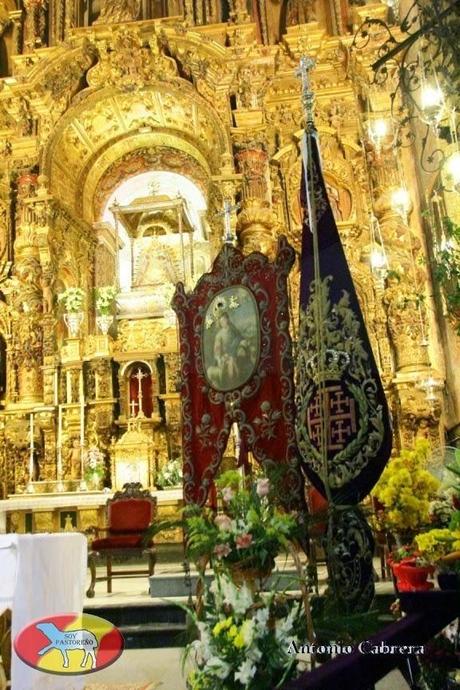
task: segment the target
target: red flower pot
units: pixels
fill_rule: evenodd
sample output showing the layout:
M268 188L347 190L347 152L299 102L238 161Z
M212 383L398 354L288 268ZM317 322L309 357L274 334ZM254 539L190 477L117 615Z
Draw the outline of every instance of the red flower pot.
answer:
M427 581L429 575L434 574L434 566L426 566L422 567L415 564L415 559L405 559L399 563L392 564L393 572L396 578L396 584L398 591L402 592L419 591L425 591L433 588L433 583Z

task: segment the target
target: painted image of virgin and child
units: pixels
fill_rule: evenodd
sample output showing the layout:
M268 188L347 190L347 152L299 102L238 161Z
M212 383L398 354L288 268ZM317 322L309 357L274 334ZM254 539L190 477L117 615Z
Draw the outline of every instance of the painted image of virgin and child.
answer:
M217 318L213 328L214 338L212 345L212 356L209 352L208 364L206 372L210 382L217 390L231 390L245 383L252 374L256 364L258 354L257 349L257 341L254 328L247 328L243 331L238 328L227 311L223 311Z

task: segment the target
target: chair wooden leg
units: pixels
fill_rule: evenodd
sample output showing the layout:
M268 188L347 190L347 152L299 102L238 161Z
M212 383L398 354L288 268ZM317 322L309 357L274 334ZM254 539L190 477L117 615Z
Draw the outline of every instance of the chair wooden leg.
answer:
M107 580L107 593L112 593L112 558L111 554L107 554L106 557Z
M89 598L93 598L95 594L96 570L96 563L95 561L96 557L96 553L92 550L88 555L88 566L90 570L91 578L90 585L85 595Z

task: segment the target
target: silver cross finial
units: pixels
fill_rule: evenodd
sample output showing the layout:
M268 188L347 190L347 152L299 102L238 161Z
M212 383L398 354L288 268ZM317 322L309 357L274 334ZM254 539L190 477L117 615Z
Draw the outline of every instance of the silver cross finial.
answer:
M234 237L231 226L231 215L232 211L238 210L240 208L239 204L233 205L231 203L227 198L223 204L223 210L215 215L224 217L224 243L229 244L233 244L234 240Z
M300 60L299 66L295 73L297 77L300 77L302 88L302 94L301 98L305 116L307 129L310 129L314 127L313 107L314 105L314 95L311 84L311 70L316 66L316 61L309 56L303 55Z

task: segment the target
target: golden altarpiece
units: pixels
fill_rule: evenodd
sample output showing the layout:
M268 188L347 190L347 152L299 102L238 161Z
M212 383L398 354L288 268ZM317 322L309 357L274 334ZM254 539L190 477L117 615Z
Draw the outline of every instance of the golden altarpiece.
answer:
M397 444L409 444L420 434L439 444L445 429L458 425L460 386L453 367L459 349L452 337L446 349L440 326L443 316L436 307L423 258L428 237L421 213L414 159L406 149L397 160L389 146L376 146L367 135L369 121L388 110L390 92L372 90L371 66L377 48L370 43L365 52L350 51L354 31L365 16L387 16L385 3L360 5L332 0L263 0L198 3L194 0L22 0L4 0L0 7L0 381L0 470L1 528L21 531L63 528L63 512L75 512L74 526L81 528L95 523L108 495L86 489L82 475L82 451L94 445L104 456L107 489L135 477L154 487L157 472L180 454L180 413L177 338L174 316L169 304L176 281L191 285L211 264L223 238L223 203L230 202L232 226L244 251L272 252L276 236L282 231L297 249L300 241L300 140L302 121L296 66L305 52L317 60L313 80L325 178L394 417ZM116 309L107 333L99 331L93 290L110 285L117 286ZM76 286L84 293L81 321L75 331L66 325L58 295ZM397 281L371 265L377 220L390 267L400 275ZM404 217L391 206L391 193L403 181L410 191L412 203ZM438 396L430 400L420 383L432 377L440 381ZM164 511L176 511L181 492L165 492ZM293 311L298 297L298 273L290 277ZM414 295L422 290L427 299L416 308ZM144 469L136 468L136 448Z

